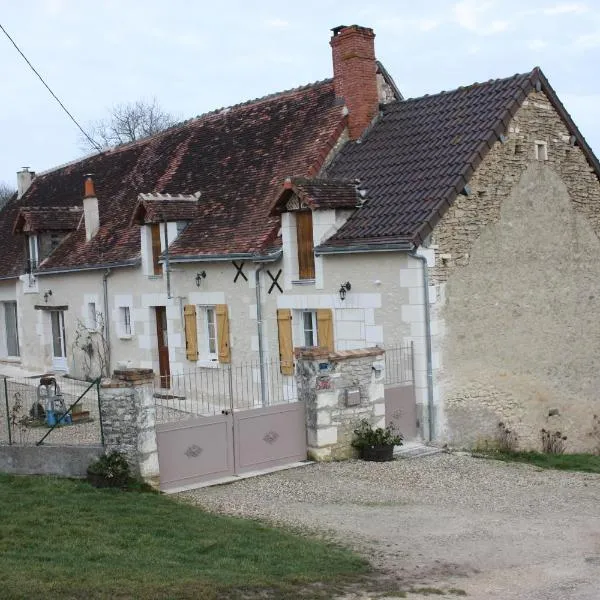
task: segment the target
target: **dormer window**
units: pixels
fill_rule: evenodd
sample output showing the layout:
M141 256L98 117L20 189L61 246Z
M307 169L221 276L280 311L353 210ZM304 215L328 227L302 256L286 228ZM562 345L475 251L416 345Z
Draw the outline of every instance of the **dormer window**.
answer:
M27 248L28 270L30 272L38 268L39 261L39 255L38 236L35 234L31 234L27 236Z
M296 213L296 228L297 236L298 258L299 280L311 280L315 278L315 266L314 251L312 211L300 211Z

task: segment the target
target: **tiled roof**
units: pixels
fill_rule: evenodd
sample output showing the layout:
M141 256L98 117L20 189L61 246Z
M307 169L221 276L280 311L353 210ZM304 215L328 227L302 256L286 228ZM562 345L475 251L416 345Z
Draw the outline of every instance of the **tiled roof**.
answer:
M278 244L279 218L269 216L275 194L279 194L281 182L289 175L309 175L317 172L343 129L345 121L341 104L336 101L331 79L198 117L150 138L92 156L38 176L21 200L12 200L0 214L0 231L10 233L20 207L82 205L84 174L93 174L100 215L100 230L87 244L83 227L69 235L44 263L43 269L56 270L112 264L127 264L140 259L139 226L129 224L140 193L201 194L197 217L170 247L171 257L240 253L259 253ZM24 246L20 240L4 234L0 239L0 278L18 275L23 259Z
M275 212L282 212L288 199L292 194L296 194L301 202L312 209L333 209L354 208L365 200L365 195L358 190L355 182L321 179L311 179L303 177L290 177L284 183L283 190L276 204Z
M13 233L34 233L46 231L72 231L76 229L83 216L83 210L82 206L74 206L72 207L47 207L21 208L15 221L13 229Z
M463 191L472 174L494 143L506 132L510 121L530 91L540 89L546 93L586 154L591 165L600 173L598 162L541 71L537 68L529 73L459 88L453 91L389 104L383 107L383 115L363 139L346 145L328 170L328 176L335 179L360 179L360 185L368 190L369 200L328 240L316 251L330 251L347 246L375 247L386 244L413 246L423 241L459 193Z
M140 194L138 202L134 210L131 220L131 224L146 224L157 223L165 221L191 221L197 216L198 200L200 194L192 195L148 194Z

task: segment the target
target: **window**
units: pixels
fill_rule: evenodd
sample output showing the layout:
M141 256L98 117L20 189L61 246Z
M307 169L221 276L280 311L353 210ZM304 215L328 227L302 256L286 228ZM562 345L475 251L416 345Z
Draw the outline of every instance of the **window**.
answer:
M205 309L205 316L206 346L208 355L211 360L217 360L217 335L215 315L215 310L212 306Z
M130 306L120 306L119 309L119 329L120 337L123 338L131 337L132 333L131 321Z
M159 262L159 258L161 253L161 240L160 223L155 223L150 226L151 230L152 262L153 260L153 275L162 275L162 267Z
M7 356L16 357L20 355L19 348L19 344L17 318L17 302L4 302L4 316L6 332L6 352Z
M188 305L184 306L184 321L186 348L186 358L191 361L197 361L198 359L212 363L230 363L229 336L229 318L227 305L220 304L212 306L204 306Z
M302 313L303 333L303 346L307 347L318 346L317 320L316 311L305 311Z
M298 256L299 279L315 279L315 274L314 247L313 240L313 228L312 211L301 211L296 213L296 225Z
M28 270L29 272L36 269L38 265L39 257L38 246L38 242L37 235L29 235L28 238L27 254L28 260Z
M96 311L96 306L95 302L88 302L88 312L87 316L88 324L88 329L93 330L98 330L98 315Z
M544 161L548 160L547 143L545 142L535 141L535 156L536 160L540 161Z

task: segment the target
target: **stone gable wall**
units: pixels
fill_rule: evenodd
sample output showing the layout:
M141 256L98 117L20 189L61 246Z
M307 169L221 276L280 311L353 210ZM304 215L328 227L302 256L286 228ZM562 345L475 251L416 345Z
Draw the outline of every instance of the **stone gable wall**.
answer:
M505 422L517 432L521 447L540 449L540 428L559 430L567 434L567 451L591 450L599 444L590 434L593 415L600 412L600 371L594 361L600 354L600 183L579 147L570 144L570 134L544 94L533 92L512 120L505 143L498 141L471 179L469 196L460 196L435 229L431 243L437 257L430 273L441 302L436 303L433 316L440 321L440 333L433 342L441 357L436 383L442 407L443 439L457 446L469 446L495 437L498 422ZM547 143L547 160L536 160L536 142Z

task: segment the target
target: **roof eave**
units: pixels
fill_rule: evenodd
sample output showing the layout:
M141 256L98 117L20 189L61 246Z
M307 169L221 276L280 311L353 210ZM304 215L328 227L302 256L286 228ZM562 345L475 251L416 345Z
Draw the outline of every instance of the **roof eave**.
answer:
M332 246L322 245L315 248L315 255L324 255L379 252L407 252L413 250L415 245L410 239L398 239L385 242L369 242L365 243L357 242L351 242L342 246Z
M35 275L58 274L64 274L85 271L99 270L113 268L133 267L141 265L141 259L137 258L136 259L132 259L115 263L106 263L91 265L86 265L74 267L54 267L46 268L42 270L38 270L34 272Z
M225 253L205 254L173 255L169 255L169 263L184 263L207 262L229 262L235 260L248 260L254 262L275 262L281 257L283 250L280 248L271 253L262 254L254 253ZM160 262L164 262L162 258Z

